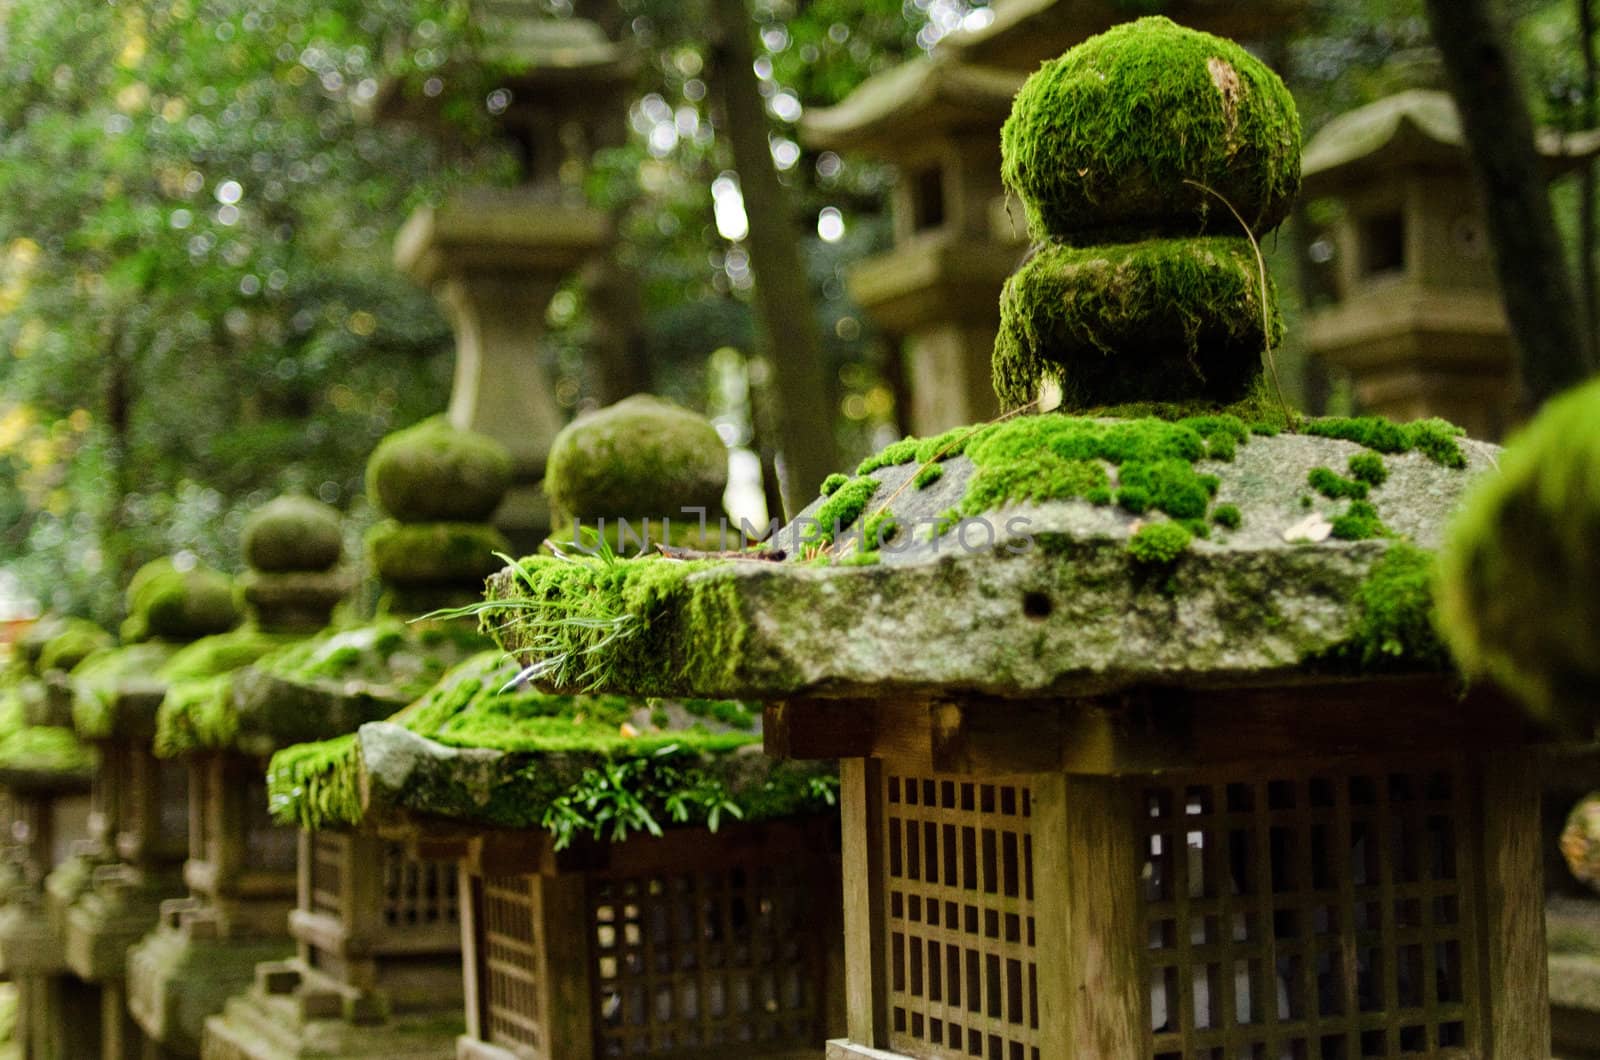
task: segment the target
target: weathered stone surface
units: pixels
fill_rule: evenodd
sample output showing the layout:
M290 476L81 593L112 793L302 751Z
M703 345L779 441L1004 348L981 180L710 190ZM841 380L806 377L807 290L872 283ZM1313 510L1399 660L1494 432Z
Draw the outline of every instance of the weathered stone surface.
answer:
M128 1009L145 1033L174 1056L199 1057L206 1018L222 1011L229 997L246 990L253 982L255 966L261 962L285 959L292 954L292 944L285 940L249 940L199 941L173 927L163 924L128 951Z

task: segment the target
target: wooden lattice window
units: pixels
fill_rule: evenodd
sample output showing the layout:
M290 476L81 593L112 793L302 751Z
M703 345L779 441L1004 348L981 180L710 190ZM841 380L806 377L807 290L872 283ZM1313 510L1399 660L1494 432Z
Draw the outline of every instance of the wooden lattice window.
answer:
M589 884L587 900L592 931L597 1005L595 1019L597 1055L610 1058L660 1052L691 1055L701 1047L744 1046L755 1056L772 1047L816 1045L822 1003L816 984L815 924L809 915L814 903L802 858L780 863L764 857L703 871L625 876L595 876Z
M384 890L384 920L386 925L401 928L458 923L458 875L453 861L424 861L406 856L404 848L397 844L386 844L383 856Z
M1019 784L964 781L895 775L885 771L883 792L884 860L891 1048L929 1059L1040 1060L1032 864L1030 790Z
M1233 1059L1350 1060L1411 1055L1439 1058L1478 1055L1480 1032L1471 999L1479 989L1473 888L1461 771L1451 766L1400 773L1328 770L1292 780L1177 779L1146 786L1143 797L1147 859L1143 884L1155 1060Z
M346 851L349 845L349 837L333 832L320 831L309 834L309 912L326 915L342 920L345 914L343 898Z
M537 980L538 959L543 944L534 891L538 881L532 875L488 876L480 882L478 922L481 926L478 952L483 1011L482 1015L485 1041L510 1049L539 1050L543 1042L545 1026Z

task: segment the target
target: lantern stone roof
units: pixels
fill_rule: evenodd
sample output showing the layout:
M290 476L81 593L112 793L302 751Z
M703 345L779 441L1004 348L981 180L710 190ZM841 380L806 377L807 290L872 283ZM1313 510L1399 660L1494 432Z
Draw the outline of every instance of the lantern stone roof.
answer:
M1459 114L1452 97L1445 91L1417 89L1398 93L1336 117L1311 139L1304 153L1303 174L1308 190L1321 191L1351 178L1351 174L1434 163L1466 165L1467 151ZM1560 172L1600 153L1600 129L1570 134L1544 128L1537 133L1537 147L1553 170Z
M549 829L560 846L586 832L599 839L683 824L712 824L732 818L764 819L814 810L832 799L831 769L773 762L761 755L760 713L732 701L623 699L619 697L551 695L512 685L518 666L499 650L475 654L394 717L329 741L299 745L277 753L269 769L269 796L275 816L307 827L392 826L402 822L431 822L433 827Z
M71 792L87 790L95 758L93 750L81 742L70 728L29 723L26 701L30 695L43 695L44 691L33 678L10 681L6 687L0 687L0 786L13 792Z
M1214 686L1375 669L1443 671L1443 658L1428 621L1431 550L1472 479L1494 465L1497 447L1461 438L1437 421L1403 427L1372 419L1307 421L1296 434L1224 414L1174 420L1093 418L1049 413L902 443L863 463L760 549L710 558L613 560L531 557L491 579L489 597L506 608L492 620L498 640L527 664L541 663L552 688L627 694L764 698L971 692L997 697L1092 695L1142 685Z
M930 135L965 128L992 131L1003 121L1024 78L1021 73L963 62L953 54L937 53L911 60L867 79L837 105L808 111L801 119L801 137L812 147L894 154L925 141Z

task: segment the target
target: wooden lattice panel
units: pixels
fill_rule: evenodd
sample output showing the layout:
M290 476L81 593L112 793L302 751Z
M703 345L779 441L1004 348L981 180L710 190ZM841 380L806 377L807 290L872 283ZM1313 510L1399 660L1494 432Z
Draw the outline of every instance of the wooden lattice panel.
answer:
M346 853L351 841L348 837L337 832L320 831L309 833L310 857L308 911L341 919L345 916L343 896Z
M802 858L779 864L763 858L752 863L692 872L592 878L587 899L592 930L597 1009L594 1022L599 1057L671 1054L696 1057L698 1048L748 1047L752 1056L780 1046L815 1047L820 1037L820 1000L815 979L816 925L808 914L815 906Z
M384 922L391 927L418 927L454 923L458 922L458 877L454 861L425 861L407 856L399 844L386 844L383 856L384 890Z
M1480 1029L1473 1004L1478 984L1475 894L1461 770L1445 765L1408 772L1330 770L1291 780L1176 779L1145 787L1143 801L1147 861L1143 880L1154 1060L1349 1060L1416 1055L1435 1058L1479 1056Z
M928 1060L1040 1060L1032 864L1031 807L1029 789L1016 783L986 783L895 775L885 769L882 807L891 1048Z
M535 896L536 878L528 875L483 877L477 889L479 905L477 921L481 932L478 943L484 1036L488 1042L513 1050L521 1048L536 1052L543 1044L546 1014L542 1012L538 976L539 956L543 944Z

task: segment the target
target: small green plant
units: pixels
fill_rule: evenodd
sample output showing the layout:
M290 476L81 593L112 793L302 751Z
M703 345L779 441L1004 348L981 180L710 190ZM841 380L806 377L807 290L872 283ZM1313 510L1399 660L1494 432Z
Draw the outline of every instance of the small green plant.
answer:
M1308 475L1308 484L1319 493L1331 499L1345 499L1364 500L1368 495L1369 488L1367 483L1346 478L1325 467L1312 468Z
M1160 566L1174 563L1189 547L1193 536L1190 531L1180 524L1172 522L1162 522L1144 526L1129 539L1125 550L1136 563L1149 566Z
M1242 523L1242 515L1240 509L1234 504L1223 504L1216 507L1211 514L1212 519L1217 525L1230 530L1237 530Z
M1350 457L1348 464L1351 478L1374 487L1382 486L1388 477L1388 471L1381 456L1376 453L1369 452L1356 454Z
M849 481L849 477L841 473L835 473L828 476L821 485L820 494L824 497L830 497Z

